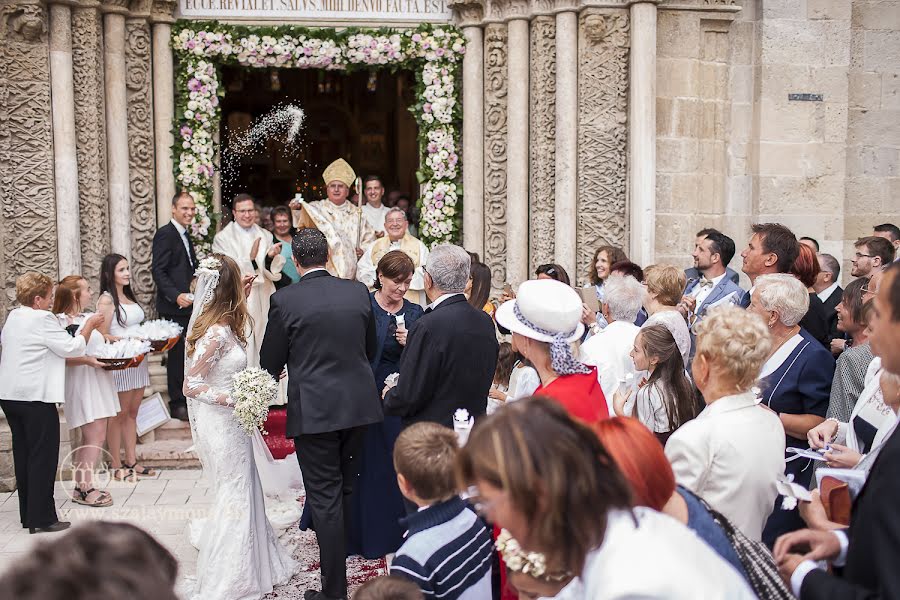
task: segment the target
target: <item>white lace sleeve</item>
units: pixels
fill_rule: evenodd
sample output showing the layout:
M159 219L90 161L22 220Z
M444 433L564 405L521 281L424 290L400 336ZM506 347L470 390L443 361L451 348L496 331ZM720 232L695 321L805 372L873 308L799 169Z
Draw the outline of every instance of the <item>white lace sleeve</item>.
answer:
M209 404L228 406L232 403L228 393L214 388L207 383L210 372L229 348L230 341L225 331L218 327L211 327L197 343L195 348L194 355L191 359L189 371L185 375L183 391L186 397Z

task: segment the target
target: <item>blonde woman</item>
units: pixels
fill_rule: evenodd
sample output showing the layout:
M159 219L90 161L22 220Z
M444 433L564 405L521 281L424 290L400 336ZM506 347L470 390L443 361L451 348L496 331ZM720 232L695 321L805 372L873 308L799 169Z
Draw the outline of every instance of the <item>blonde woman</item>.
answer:
M252 440L233 417L232 376L247 367L247 333L251 328L246 301L254 276L242 276L236 262L224 255L214 254L200 263L194 307L186 339L186 363L184 393L190 405L190 421L199 458L215 492L212 508L199 536L198 576L193 593L194 600L213 598L223 600L260 598L290 579L297 566L279 543L265 512L264 494L254 458Z
M731 306L712 309L698 325L697 349L692 366L693 379L707 405L698 417L686 423L671 435L665 447L666 454L672 464L677 483L703 498L716 510L722 513L750 538L759 540L777 494L774 484L784 469L784 430L777 415L759 404L752 388L772 347L772 341L765 325L759 316Z

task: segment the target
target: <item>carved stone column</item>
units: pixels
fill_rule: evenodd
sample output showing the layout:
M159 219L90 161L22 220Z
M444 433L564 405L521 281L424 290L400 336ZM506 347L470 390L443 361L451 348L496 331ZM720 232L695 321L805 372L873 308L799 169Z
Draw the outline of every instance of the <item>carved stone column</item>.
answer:
M657 13L656 0L647 0L633 4L630 8L632 36L631 51L629 108L630 130L629 158L630 170L630 226L631 232L630 259L645 266L655 259L656 170L656 41Z
M174 139L172 130L175 113L174 100L174 61L171 46L171 25L174 21L173 14L176 4L174 0L153 0L152 26L153 101L154 116L156 179L157 221L160 226L171 219L171 201L176 191L172 150Z
M104 25L104 50L106 121L109 125L107 132L107 144L109 191L109 216L112 251L122 255L131 262L130 212L128 160L128 147L127 112L125 44L125 26L126 0L105 0L102 6Z
M483 15L483 7L478 4L463 4L452 7L457 11L459 23L466 38L466 53L463 60L463 121L462 144L463 184L463 245L467 250L478 253L483 259L485 250L484 237L484 65L484 44L483 33L479 23Z
M515 286L528 278L528 267L529 147L529 23L522 8L521 17L514 17L508 24L508 45L509 49L508 72L509 95L508 100L508 162L506 252L507 280ZM513 5L510 10L519 11L519 6Z
M95 290L99 288L99 272L102 259L109 251L109 211L107 179L106 142L102 33L101 16L98 10L99 4L92 0L81 0L73 11L73 53L75 93L75 121L76 125L81 236L82 275L90 281Z
M571 277L577 277L576 268L578 250L576 245L578 186L578 121L574 116L578 114L578 16L573 10L556 14L556 48L557 56L556 69L555 188L554 227L555 247L555 261L568 271Z
M6 294L0 303L0 319L5 319L8 310L15 303L15 279L27 271L37 271L53 277L57 276L57 231L54 192L50 71L47 18L44 7L36 1L1 0L0 5L0 171L0 247L2 254L0 271Z
M491 24L486 27L484 35L484 65L484 247L483 261L491 268L493 286L499 290L507 280L506 254L507 250L506 221L507 195L507 102L508 76L507 65L508 51L506 26L502 24Z
M74 99L72 33L72 11L69 3L54 3L49 6L50 14L50 63L55 187L56 205L56 219L58 234L58 256L59 274L79 274L82 269L81 259L79 213L79 194Z
M554 236L555 220L554 209L556 188L554 174L556 158L557 104L556 92L557 88L555 74L558 68L557 41L557 26L553 16L538 16L531 22L530 93L530 193L529 236L530 274L541 264L556 262ZM567 117L572 121L572 114Z
M586 273L594 250L600 245L608 244L624 247L627 239L626 231L627 125L629 26L627 11L614 9L601 13L596 9L588 9L581 13L579 24L578 49L578 222L576 246L579 250L576 277Z
M132 288L145 309L154 305L155 288L151 272L152 240L157 227L155 187L153 123L151 33L147 19L150 13L150 0L136 0L131 3L131 13L126 22L126 72L129 176L131 213L130 220L130 230L132 254Z

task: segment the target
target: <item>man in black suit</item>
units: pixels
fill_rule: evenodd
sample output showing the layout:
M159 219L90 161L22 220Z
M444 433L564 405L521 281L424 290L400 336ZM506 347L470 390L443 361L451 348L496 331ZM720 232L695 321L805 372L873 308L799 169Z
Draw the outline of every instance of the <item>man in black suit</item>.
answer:
M487 399L497 362L498 344L492 319L483 311L470 305L462 293L469 278L471 259L464 249L451 245L438 245L428 256L424 279L426 295L431 303L409 332L407 344L401 356L397 386L386 391L384 405L386 413L402 417L404 426L421 421L432 421L452 428L454 411L463 408L476 418L485 414Z
M900 571L897 567L900 553L900 478L896 475L900 469L900 433L896 428L882 446L863 487L853 504L849 529L833 531L802 530L784 535L775 543L774 552L782 576L801 600L818 600L900 598ZM884 276L877 292L870 340L873 352L882 358L882 366L887 372L900 373L900 266L893 264ZM831 574L819 569L814 561L827 560L840 569L840 575Z
M839 284L840 265L836 258L829 254L819 253L818 258L821 270L813 286L814 290L824 306L829 328L829 337L832 342L832 351L836 351L835 344L839 345L842 350L844 345L844 334L837 330L837 317L836 308L842 299L843 290Z
M323 591L306 590L304 598L319 600L342 599L347 597L345 538L345 515L352 488L356 455L361 447L365 426L382 421L383 414L369 360L377 350L375 321L367 288L364 284L331 276L325 268L328 257L328 243L323 233L316 229L299 229L292 242L293 257L301 278L297 283L279 290L271 296L268 322L260 353L260 366L277 378L286 364L289 377L286 437L294 439L319 546Z
M152 275L157 288L156 305L158 314L181 325L185 330L176 345L167 354L167 384L170 400L170 415L184 421L188 420L185 396L183 392L185 338L192 308L193 300L190 288L197 262L196 254L188 230L193 221L196 210L193 198L186 192L178 192L172 200L172 220L157 231L152 242Z

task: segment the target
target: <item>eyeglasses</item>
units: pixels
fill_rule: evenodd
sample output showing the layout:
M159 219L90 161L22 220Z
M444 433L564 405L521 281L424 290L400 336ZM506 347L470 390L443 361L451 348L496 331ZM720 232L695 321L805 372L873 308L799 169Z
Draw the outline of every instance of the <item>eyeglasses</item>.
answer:
M236 213L241 214L248 214L256 212L256 211L255 207L254 209L235 210Z

